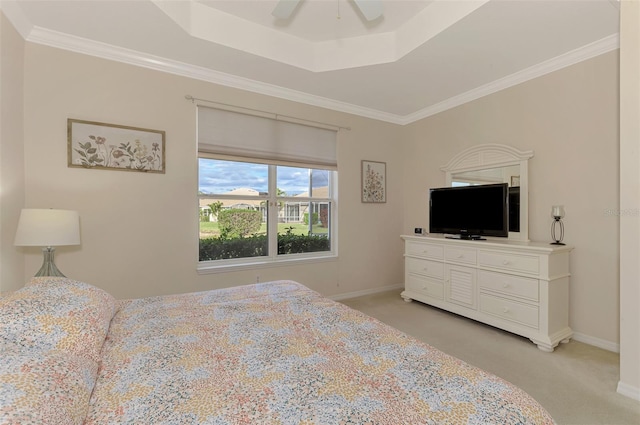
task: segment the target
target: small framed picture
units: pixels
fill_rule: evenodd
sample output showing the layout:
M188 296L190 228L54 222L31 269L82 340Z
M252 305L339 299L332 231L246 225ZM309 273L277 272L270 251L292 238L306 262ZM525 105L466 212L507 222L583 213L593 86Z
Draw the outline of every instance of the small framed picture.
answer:
M519 187L520 185L520 177L519 175L517 176L511 176L511 182L510 186L513 187Z
M386 203L386 163L366 160L361 160L361 167L362 193L362 203Z
M68 167L95 169L105 169L154 173L165 173L165 132L163 131L96 122L68 119L67 123Z

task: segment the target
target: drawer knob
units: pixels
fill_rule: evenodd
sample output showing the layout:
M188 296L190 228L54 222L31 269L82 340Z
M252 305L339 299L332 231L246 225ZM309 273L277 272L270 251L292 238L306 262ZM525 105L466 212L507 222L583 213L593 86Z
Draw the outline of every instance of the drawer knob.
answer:
M503 260L502 264L505 265L509 265L511 262L508 260Z
M423 271L427 272L429 270L427 269L429 268L425 267L424 266Z
M456 257L459 258L461 258L459 259L464 258L464 254L460 254Z
M509 308L505 307L504 307L502 311L504 312L502 313L508 313L510 312Z
M505 289L510 287L510 285L508 283L504 282L503 284L503 288L505 288Z

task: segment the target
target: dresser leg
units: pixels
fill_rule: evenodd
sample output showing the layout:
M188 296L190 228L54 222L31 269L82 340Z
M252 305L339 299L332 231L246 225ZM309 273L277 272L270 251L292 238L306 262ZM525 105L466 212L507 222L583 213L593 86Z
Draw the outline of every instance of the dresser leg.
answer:
M537 340L530 338L530 339L533 343L537 345L537 346L541 351L548 352L553 352L555 347L555 346L548 343Z
M541 351L548 352L553 352L554 350L554 348L547 345L540 345L539 343L538 347Z
M412 298L409 297L405 295L404 291L402 294L401 292L401 296L404 300L404 301L408 303L413 301Z

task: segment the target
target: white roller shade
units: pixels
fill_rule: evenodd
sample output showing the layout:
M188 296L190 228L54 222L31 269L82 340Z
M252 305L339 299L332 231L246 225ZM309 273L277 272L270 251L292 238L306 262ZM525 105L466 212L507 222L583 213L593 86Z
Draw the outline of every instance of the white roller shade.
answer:
M276 161L294 162L335 168L337 164L336 155L336 131L327 129L220 109L198 106L198 150L202 152Z

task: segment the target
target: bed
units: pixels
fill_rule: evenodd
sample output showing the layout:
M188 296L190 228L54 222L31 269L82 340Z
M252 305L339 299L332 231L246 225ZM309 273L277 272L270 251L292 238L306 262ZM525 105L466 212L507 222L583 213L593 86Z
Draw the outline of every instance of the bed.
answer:
M155 424L553 424L552 418L531 396L510 383L444 353L393 328L292 281L280 281L194 293L119 301L95 286L65 278L34 278L23 288L0 299L0 424Z

